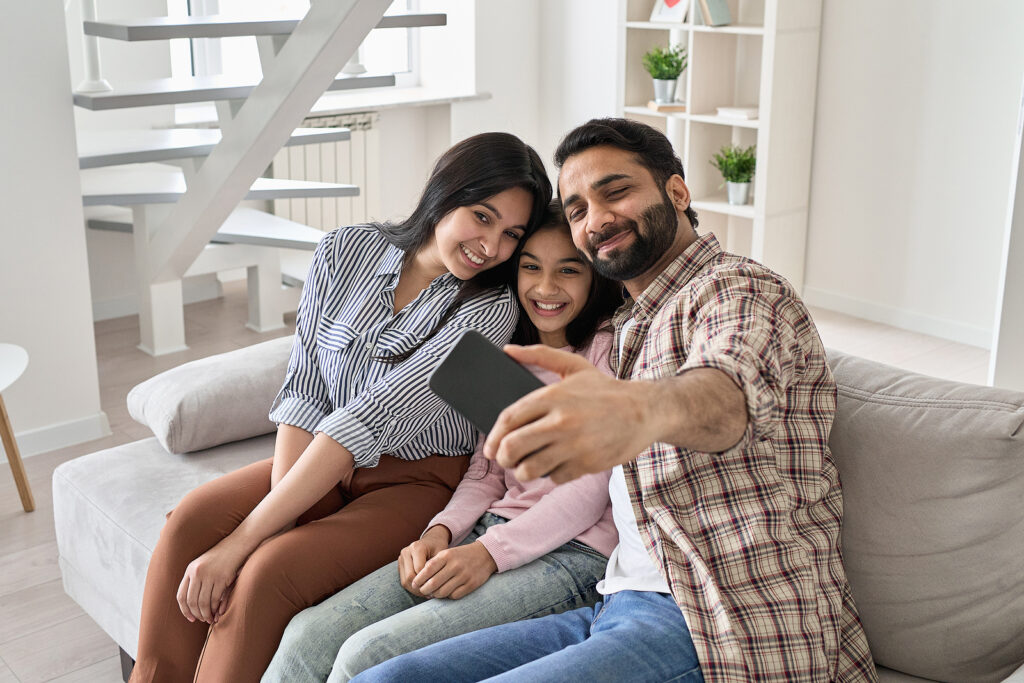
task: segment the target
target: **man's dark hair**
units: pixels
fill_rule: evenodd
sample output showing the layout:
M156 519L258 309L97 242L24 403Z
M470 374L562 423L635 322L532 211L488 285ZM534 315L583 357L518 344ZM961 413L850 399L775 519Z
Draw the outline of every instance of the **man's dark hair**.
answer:
M633 153L639 163L650 172L666 199L665 184L672 175L678 175L685 180L683 165L668 139L659 131L649 126L632 120L620 118L593 119L569 132L562 140L555 152L554 158L556 166L561 168L567 159L592 147L607 145ZM697 215L691 205L684 212L695 230L698 224Z

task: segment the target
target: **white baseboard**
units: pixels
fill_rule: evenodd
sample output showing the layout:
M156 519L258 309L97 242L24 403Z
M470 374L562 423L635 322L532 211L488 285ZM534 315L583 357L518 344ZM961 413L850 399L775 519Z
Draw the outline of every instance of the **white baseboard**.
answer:
M93 415L83 418L16 433L15 437L19 451L24 458L108 436L111 432L106 414L101 411Z
M810 286L804 286L803 300L809 305L827 309L864 319L927 335L933 336L968 345L989 349L992 342L992 330L960 322L860 299Z

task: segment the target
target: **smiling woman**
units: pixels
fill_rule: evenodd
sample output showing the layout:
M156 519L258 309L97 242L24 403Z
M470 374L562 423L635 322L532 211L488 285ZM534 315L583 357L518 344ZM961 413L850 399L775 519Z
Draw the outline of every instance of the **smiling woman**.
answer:
M464 329L475 329L499 345L509 339L516 321L516 303L509 287L512 273L508 261L518 243L536 228L551 197L551 187L537 153L513 135L487 132L458 143L437 161L414 213L403 222L354 226L327 233L319 244L302 295L287 376L269 417L279 425L274 457L217 479L188 494L169 516L150 563L144 596L138 657L132 681L258 681L290 617L391 560L447 502L465 470L477 435L470 424L429 391L426 379Z

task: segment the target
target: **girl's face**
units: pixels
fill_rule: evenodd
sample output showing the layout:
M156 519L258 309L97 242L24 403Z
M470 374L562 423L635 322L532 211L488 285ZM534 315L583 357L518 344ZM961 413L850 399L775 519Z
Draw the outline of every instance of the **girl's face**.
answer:
M531 194L523 188L513 187L475 204L459 207L448 213L437 223L432 240L427 247L425 255L430 268L439 275L447 271L464 281L509 259L525 232L533 203Z
M576 317L586 304L593 276L590 267L582 261L568 230L556 227L539 229L526 243L519 258L517 278L517 293L520 301L531 321L538 330L542 343L555 347L567 346L565 330L568 324Z

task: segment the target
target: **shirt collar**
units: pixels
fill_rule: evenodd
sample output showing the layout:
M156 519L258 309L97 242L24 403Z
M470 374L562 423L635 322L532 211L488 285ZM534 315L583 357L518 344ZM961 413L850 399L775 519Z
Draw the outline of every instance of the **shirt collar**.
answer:
M392 290L397 284L403 265L406 253L394 245L389 244L382 260L373 277L380 277L387 278L384 290ZM432 280L431 287L458 288L461 281L449 271Z
M700 272L709 261L723 251L712 232L698 238L681 254L666 266L650 285L634 300L627 300L615 315L617 325L627 317L633 317L640 320L652 317L668 299Z

